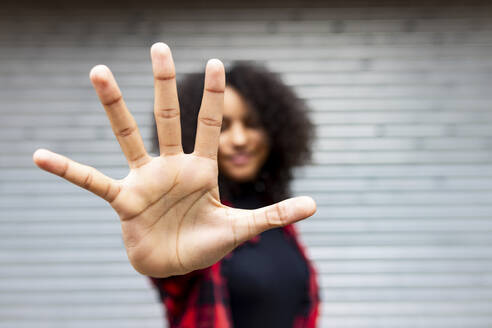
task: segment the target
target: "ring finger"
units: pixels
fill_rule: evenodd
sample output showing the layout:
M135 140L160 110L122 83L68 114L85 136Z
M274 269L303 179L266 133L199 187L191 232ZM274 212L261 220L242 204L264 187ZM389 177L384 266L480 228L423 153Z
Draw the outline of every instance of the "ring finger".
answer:
M114 133L120 145L122 150L128 161L130 168L136 168L147 163L150 159L146 151L137 125L133 117L127 108L122 96L121 92L110 70L105 65L98 65L93 68L90 73L90 78L109 119Z

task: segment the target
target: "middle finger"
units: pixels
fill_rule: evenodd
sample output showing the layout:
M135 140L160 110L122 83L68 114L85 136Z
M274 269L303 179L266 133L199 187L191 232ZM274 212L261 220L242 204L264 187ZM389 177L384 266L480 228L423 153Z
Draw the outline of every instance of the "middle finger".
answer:
M172 155L182 153L180 117L180 114L176 83L175 69L170 49L165 43L155 43L151 49L151 54L154 77L155 95L154 114L156 122L160 151L160 155Z

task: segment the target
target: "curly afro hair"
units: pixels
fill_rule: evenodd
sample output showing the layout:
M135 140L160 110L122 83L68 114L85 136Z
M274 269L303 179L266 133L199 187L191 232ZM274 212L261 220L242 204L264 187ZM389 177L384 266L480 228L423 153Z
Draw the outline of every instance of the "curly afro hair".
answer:
M306 164L311 160L311 145L314 138L314 127L308 117L306 104L296 96L292 89L283 83L279 76L258 65L251 62L242 61L233 63L226 71L226 85L235 89L259 115L260 121L269 138L270 152L266 161L255 180L250 183L266 202L273 203L290 197L290 188L289 184L292 177L292 168ZM193 152L196 133L197 119L203 93L204 73L192 73L186 75L178 84L178 94L180 106L183 148L186 154ZM219 186L221 198L232 199L239 194L244 185L228 179L219 172ZM159 149L156 129L154 129L153 146L154 151Z

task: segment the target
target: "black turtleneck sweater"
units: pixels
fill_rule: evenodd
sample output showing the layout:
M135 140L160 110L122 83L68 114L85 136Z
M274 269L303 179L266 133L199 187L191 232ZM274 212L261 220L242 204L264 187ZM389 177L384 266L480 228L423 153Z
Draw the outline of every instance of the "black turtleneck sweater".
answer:
M229 291L231 309L235 328L259 328L266 327L273 328L277 327L282 328L292 327L295 316L303 311L303 306L308 302L307 293L309 274L307 264L295 244L285 234L280 227L261 233L259 243L246 243L240 246L235 250L230 258L224 260L222 266L223 274L226 280ZM260 199L259 194L252 185L243 185L240 194L231 200L235 208L253 209L265 206Z

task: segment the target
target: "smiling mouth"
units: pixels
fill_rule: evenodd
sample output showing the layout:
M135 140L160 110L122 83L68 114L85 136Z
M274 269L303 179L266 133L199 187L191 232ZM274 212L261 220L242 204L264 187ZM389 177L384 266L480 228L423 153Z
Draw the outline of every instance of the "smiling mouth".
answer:
M251 156L250 155L245 153L241 153L241 154L234 155L229 158L230 161L235 165L244 165L248 163L250 159Z

